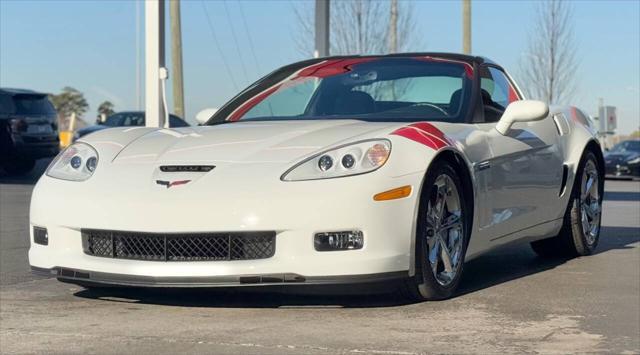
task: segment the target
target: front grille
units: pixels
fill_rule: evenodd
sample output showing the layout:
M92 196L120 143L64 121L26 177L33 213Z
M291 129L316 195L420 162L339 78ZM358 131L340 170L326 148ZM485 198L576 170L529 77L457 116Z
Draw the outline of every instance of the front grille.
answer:
M233 260L252 260L272 257L275 253L275 232L212 233L182 233L162 234L97 230L82 230L82 240L84 252L89 255L121 259L127 259L153 261L210 261Z

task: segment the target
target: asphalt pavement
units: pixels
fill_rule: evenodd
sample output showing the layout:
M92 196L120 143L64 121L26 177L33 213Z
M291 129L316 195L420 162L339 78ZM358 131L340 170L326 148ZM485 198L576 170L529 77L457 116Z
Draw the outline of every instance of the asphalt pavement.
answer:
M360 290L364 294L294 294L277 289L265 289L261 291L112 289L96 292L30 274L27 260L29 199L33 185L46 166L43 160L33 174L23 178L0 177L0 353L94 353L98 354L115 353L319 354L354 353L391 354L440 353L597 353L640 354L640 181L607 181L601 239L596 255L568 260L546 260L536 257L527 245L518 245L494 251L467 263L459 295L447 301L408 304L390 293L379 293L380 289ZM351 289L331 291L347 293Z

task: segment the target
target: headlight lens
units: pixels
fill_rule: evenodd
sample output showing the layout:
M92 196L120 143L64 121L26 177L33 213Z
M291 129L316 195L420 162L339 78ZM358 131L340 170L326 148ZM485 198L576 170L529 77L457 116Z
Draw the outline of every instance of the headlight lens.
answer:
M85 143L75 143L59 154L48 167L46 174L51 177L65 180L78 181L83 181L91 177L97 166L98 162L98 155L96 149Z
M391 151L391 142L385 139L377 139L358 142L334 148L330 150L322 152L311 157L294 166L282 175L281 180L286 181L292 181L311 180L332 178L363 174L374 171L384 165L388 159Z

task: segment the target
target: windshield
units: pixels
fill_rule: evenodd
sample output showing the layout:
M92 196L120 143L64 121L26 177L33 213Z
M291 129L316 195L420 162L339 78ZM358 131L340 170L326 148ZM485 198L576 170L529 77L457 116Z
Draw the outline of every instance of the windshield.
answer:
M287 72L277 71L244 92L225 106L210 120L210 124L233 121L338 119L355 119L369 121L395 121L408 122L430 120L435 121L464 122L470 95L473 70L470 64L453 60L427 57L363 58L330 59L300 68L294 68Z
M613 147L610 151L613 152L624 153L629 152L640 153L640 141L626 141L618 144Z

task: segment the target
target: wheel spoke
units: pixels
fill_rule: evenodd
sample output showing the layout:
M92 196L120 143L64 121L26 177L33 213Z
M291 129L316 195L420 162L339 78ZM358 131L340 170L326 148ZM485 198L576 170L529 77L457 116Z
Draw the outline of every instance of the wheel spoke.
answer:
M586 203L583 203L582 205L582 209L589 218L593 219L594 217L594 212L591 207L592 206Z
M433 241L431 242L434 244L429 246L429 261L434 275L438 275L438 269L439 259L438 255L440 251L441 246L440 245L439 238L435 237L429 238Z
M428 209L426 217L427 221L427 225L432 228L436 228L438 227L438 223L437 219L435 215L435 208L429 203Z
M586 199L593 184L593 181L591 177L592 176L586 175L586 179L583 190L582 191L581 199L583 200Z
M437 192L437 196L436 207L434 213L434 217L437 222L439 227L442 222L445 208L446 201L445 200L445 196L442 191L440 187Z
M438 236L438 238L442 247L441 248L441 252L440 256L441 256L443 264L444 264L444 270L448 273L454 272L453 271L452 262L450 253L448 247L447 243L443 241L441 236Z
M581 221L584 233L588 233L590 229L590 224L589 224L587 212L585 212L589 209L587 208L583 205L581 208L582 213L581 214Z
M445 218L440 227L440 229L444 231L462 226L460 215L460 211L457 211L452 213L446 218Z

